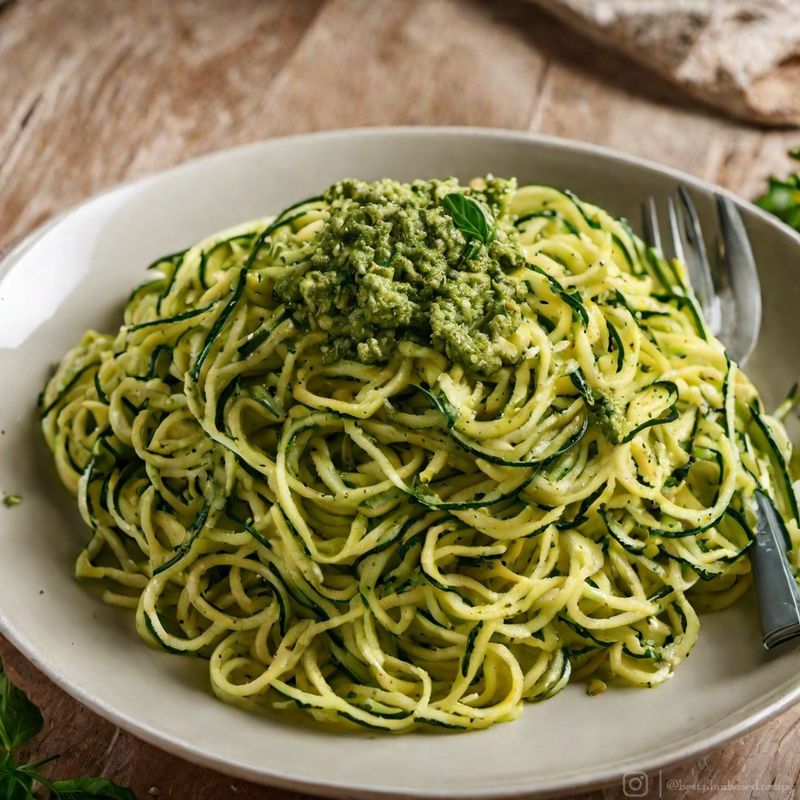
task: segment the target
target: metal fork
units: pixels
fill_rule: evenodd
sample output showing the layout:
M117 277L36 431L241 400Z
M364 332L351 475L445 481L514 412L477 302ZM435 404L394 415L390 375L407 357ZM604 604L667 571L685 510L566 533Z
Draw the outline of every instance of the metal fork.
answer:
M670 197L667 201L668 229L672 255L686 265L694 292L711 333L722 341L730 357L740 365L745 363L755 347L761 323L761 295L758 274L752 250L739 212L731 200L719 194L715 195L718 221L717 258L712 264L708 256L695 205L685 187L681 185L677 189L678 203ZM664 254L655 199L651 196L642 206L644 240Z
M721 340L732 360L744 364L756 346L761 320L761 292L755 260L739 213L732 201L719 194L715 194L718 223L717 258L713 265L709 258L695 205L686 188L681 185L677 191L677 203L671 196L667 201L667 228L671 253L666 253L663 247L656 200L651 196L642 205L643 238L650 246L681 261L686 265L693 290L710 332ZM764 647L768 649L800 636L800 594L787 559L788 539L782 520L771 499L759 489L756 493L756 533L751 552L752 567L757 591Z

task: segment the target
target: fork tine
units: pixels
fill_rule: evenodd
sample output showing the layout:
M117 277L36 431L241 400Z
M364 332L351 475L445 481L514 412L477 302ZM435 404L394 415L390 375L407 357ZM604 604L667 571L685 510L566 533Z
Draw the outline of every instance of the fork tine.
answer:
M648 245L660 251L662 250L658 221L657 210L654 197L650 196L642 205L641 209L642 213L642 228L645 240Z
M740 364L744 362L755 347L761 324L761 299L760 284L754 256L740 214L732 201L724 196L716 195L717 210L722 242L722 267L725 272L735 304L735 315L730 315L725 329L720 335L725 340L729 356Z
M667 203L669 229L672 243L673 256L685 264L686 260L683 245L680 226L673 198L669 197Z
M710 332L722 340L731 358L742 365L754 348L759 332L761 317L761 298L756 266L743 224L734 204L722 196L716 196L721 246L719 268L715 272L710 263L695 205L687 189L680 184L677 191L680 202L668 197L667 203L669 244L673 252L667 255L662 244L657 205L654 197L650 196L641 206L643 234L646 242L668 257L672 255L686 265L692 288Z
M715 290L712 271L701 230L696 208L685 186L679 185L678 190L683 216L684 230L689 247L692 254L692 260L686 262L693 288L702 309L707 318L711 316L711 312ZM708 319L712 330L716 327L711 319Z

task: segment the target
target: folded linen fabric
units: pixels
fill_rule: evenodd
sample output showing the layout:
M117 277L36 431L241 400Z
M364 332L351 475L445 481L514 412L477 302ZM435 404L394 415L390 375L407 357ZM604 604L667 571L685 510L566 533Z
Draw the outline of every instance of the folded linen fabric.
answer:
M800 125L800 0L532 0L540 6L584 33L625 53L676 83L696 97L740 118L767 124Z

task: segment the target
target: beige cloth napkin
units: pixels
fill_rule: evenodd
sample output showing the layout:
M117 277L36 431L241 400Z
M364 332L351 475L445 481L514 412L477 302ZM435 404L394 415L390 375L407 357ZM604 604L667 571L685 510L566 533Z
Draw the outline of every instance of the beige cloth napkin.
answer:
M537 4L588 35L626 53L685 89L695 96L737 117L768 124L800 125L800 0L534 0Z

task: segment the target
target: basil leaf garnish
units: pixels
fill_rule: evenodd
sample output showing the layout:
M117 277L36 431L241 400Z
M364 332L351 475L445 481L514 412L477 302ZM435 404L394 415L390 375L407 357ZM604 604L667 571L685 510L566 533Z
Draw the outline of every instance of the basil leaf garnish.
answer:
M70 780L56 781L49 784L54 796L62 800L137 800L131 790L117 785L105 779L85 777Z
M477 239L487 246L493 239L495 234L493 217L486 207L478 201L461 193L453 192L444 196L441 203L448 211L452 217L456 227L470 239Z
M9 752L31 740L42 729L43 723L42 715L24 693L10 682L0 663L0 743L5 750Z

